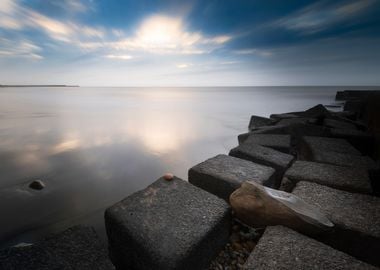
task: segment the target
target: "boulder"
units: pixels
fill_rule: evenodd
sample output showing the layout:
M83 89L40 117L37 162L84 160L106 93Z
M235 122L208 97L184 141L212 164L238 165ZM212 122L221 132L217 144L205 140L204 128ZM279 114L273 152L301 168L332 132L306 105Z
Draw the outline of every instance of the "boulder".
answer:
M32 245L26 245L13 247L6 250L0 251L0 269L9 270L39 270L62 269L101 270L108 270L115 269L108 257L107 252L97 235L94 229L90 227L80 226L75 226L61 233L49 237L39 242Z
M218 155L193 167L189 170L188 177L190 183L203 189L227 201L231 193L240 187L241 183L248 180L257 182L263 185L272 186L275 184L275 170L272 168L234 157L225 155Z
M292 165L285 173L281 189L290 192L297 183L301 181L312 182L343 190L361 193L372 193L371 185L367 169L354 168L338 166L314 162L304 161L295 161Z
M254 182L245 181L242 186L231 194L230 199L230 203L236 217L247 225L255 227L260 226L283 225L297 230L302 232L317 233L321 233L332 229L334 225L326 218L322 212L315 207L307 203L290 193L268 188Z
M336 225L334 232L318 239L335 248L343 251L366 262L380 266L380 258L377 253L380 248L380 198L373 196L343 191L314 183L306 182L298 182L292 193L324 212L331 221Z
M349 270L353 269L374 270L378 268L358 260L355 258L332 248L324 244L290 229L282 226L274 226L272 227L267 227L263 235L260 239L254 250L248 258L243 268L246 270L275 270L279 269L286 270L325 269L332 269Z
M210 262L228 242L231 217L229 205L223 200L181 179L175 177L170 181L160 178L145 189L131 195L107 209L105 213L105 221L111 255L116 266L121 269L153 269L157 270L184 269L205 269L209 266Z

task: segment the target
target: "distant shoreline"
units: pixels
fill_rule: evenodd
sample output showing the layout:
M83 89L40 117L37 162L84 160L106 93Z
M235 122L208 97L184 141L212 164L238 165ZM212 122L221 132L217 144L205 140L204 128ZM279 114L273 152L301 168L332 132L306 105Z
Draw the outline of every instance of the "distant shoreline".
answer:
M79 85L0 85L0 89L2 87L79 87Z

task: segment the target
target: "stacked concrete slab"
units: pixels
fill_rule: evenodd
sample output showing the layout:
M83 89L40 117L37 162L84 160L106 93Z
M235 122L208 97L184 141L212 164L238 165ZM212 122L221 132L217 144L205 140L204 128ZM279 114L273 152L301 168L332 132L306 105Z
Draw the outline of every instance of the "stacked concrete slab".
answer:
M290 166L294 159L294 156L277 151L271 148L262 146L257 144L247 141L234 148L230 151L229 155L232 156L243 159L274 168L275 170L275 177L276 181L273 186L274 187L278 188L283 175L286 169Z
M364 168L368 170L375 170L377 167L376 163L370 158L367 156L362 156L360 152L355 148L347 141L343 139L318 137L304 136L301 143L300 148L300 158L302 159L348 167L353 167Z
M182 269L206 269L212 260L228 241L230 225L230 208L225 201L205 191L178 178L167 181L162 177L145 189L135 193L107 209L105 214L105 218L110 250L113 260L119 269L155 269L159 270Z
M323 237L321 240L336 248L372 264L380 266L380 258L377 253L380 249L380 198L373 196L348 192L335 189L314 183L306 182L299 182L293 191L293 193L312 205L317 206L336 226L336 230L332 233Z
M279 269L294 270L317 269L364 269L368 270L377 268L368 264L358 260L353 257L332 248L320 242L282 226L276 226L274 227L268 227L257 245L245 264L243 269L250 270L275 270Z
M350 168L322 163L298 160L287 170L282 181L282 190L289 192L291 192L297 183L303 181L312 182L331 187L352 192L365 193L369 194L372 193L372 189L369 177L368 171L361 168Z
M76 226L32 245L17 246L6 250L0 251L0 270L39 270L62 269L91 270L108 270L115 269L108 257L107 252L97 235L94 229L90 227Z
M243 181L254 181L263 185L271 187L275 186L275 170L269 167L258 164L248 161L225 155L218 155L192 167L189 171L188 178L190 183L203 189L215 195L228 201L230 194L238 188L239 188Z

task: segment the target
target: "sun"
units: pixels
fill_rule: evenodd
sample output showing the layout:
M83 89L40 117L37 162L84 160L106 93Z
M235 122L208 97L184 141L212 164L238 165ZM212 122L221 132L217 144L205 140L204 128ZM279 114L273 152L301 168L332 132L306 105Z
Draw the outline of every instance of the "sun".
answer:
M162 16L154 16L145 20L139 29L138 34L138 38L144 46L152 48L156 47L161 48L171 48L176 47L176 44L178 44L182 37L182 21L178 18L174 18Z

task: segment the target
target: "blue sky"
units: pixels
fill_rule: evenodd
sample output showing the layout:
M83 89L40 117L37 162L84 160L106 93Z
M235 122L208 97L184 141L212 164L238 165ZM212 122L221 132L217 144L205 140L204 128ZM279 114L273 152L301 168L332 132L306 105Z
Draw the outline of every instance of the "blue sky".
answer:
M207 0L191 1L103 0L0 0L0 83L5 84L75 84L93 86L182 86L247 85L380 85L380 0L341 1Z

